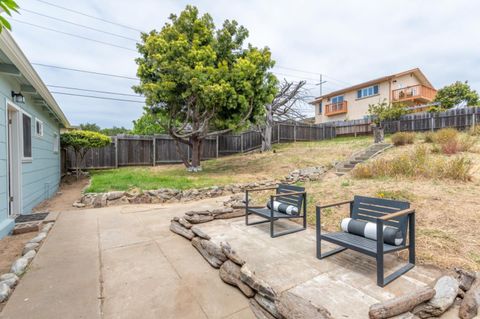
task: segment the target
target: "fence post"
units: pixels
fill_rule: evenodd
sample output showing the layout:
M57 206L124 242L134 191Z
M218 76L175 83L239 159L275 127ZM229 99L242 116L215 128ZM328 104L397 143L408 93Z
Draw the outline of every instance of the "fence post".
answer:
M397 122L397 132L400 132L401 130L401 122L399 119Z
M156 164L156 138L154 134L152 140L152 144L153 156L152 155L153 166L157 165Z
M243 139L244 141L243 137L243 133L241 133L240 136L241 149L241 153L243 153L244 150Z
M432 113L431 116L431 129L432 133L434 131L435 123L434 115Z
M277 127L278 134L277 135L277 143L280 143L280 134L281 130L280 128L281 124L278 124Z
M118 141L118 134L115 138L115 168L118 168L118 150L119 146Z
M474 109L472 115L472 129L474 130L476 126L476 117L475 110L477 109Z
M294 142L296 142L296 130L297 132L296 127L298 126L294 125Z
M216 158L220 157L219 156L219 135L217 135L216 138Z

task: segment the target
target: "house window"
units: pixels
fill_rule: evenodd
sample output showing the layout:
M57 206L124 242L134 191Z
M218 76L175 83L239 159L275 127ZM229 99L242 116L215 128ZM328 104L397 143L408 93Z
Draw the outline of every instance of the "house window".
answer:
M22 137L23 143L23 159L24 159L28 160L32 158L32 135L31 118L28 114L24 113L22 115L22 127L23 133Z
M59 135L55 133L54 133L53 150L54 153L58 153L59 151L59 143L60 145Z
M318 105L318 114L321 115L322 113L322 103L321 101Z
M331 103L334 104L339 104L343 103L344 97L343 95L339 96L336 96L331 99Z
M35 125L35 132L36 136L40 137L43 136L43 122L37 119L36 118Z
M379 89L378 85L374 85L374 86L367 87L359 90L357 92L357 97L358 99L367 97L371 96L376 95L379 93Z

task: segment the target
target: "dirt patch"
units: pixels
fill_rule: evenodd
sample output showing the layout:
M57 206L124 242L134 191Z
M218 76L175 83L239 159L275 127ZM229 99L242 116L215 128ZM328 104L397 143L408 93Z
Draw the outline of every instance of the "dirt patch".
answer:
M53 212L58 212L75 209L71 205L81 197L82 190L87 186L89 182L89 178L83 177L77 181L77 179L73 176L68 176L63 179L59 190L55 196L41 203L34 208L34 212L46 211Z
M0 240L0 274L8 273L12 264L16 259L20 257L25 244L37 234L37 232L31 232L29 233L22 234L11 236L7 236Z

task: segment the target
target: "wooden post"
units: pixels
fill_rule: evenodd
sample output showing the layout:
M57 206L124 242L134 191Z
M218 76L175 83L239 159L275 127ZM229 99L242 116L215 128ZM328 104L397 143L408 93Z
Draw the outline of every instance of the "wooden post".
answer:
M322 140L325 140L326 138L326 129L325 124L322 125L323 133Z
M477 109L473 109L472 118L472 130L474 130L476 125L476 117L475 110Z
M243 153L244 149L243 140L244 142L243 133L241 133L240 136L241 149L241 153Z
M216 138L216 158L220 157L219 156L219 135L217 135Z
M153 156L152 161L153 159L153 166L157 165L156 164L156 138L154 134L153 136L152 143Z
M399 119L397 122L397 132L400 132L401 130L401 122Z
M280 122L277 127L278 134L277 135L277 143L280 143L280 131L281 133L280 124L281 126Z
M431 130L433 133L435 126L435 121L434 116L435 115L431 114Z
M297 129L296 131L296 125L294 125L294 142L296 142L296 133Z
M118 150L119 146L118 141L118 134L115 138L115 168L118 168Z

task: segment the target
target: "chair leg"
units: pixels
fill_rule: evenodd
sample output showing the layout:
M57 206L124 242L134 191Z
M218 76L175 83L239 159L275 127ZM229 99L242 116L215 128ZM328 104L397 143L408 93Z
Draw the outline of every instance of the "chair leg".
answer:
M381 287L384 287L385 283L384 282L384 255L382 254L377 254L376 259L377 280L377 285Z
M274 221L273 217L270 221L270 234L271 238L274 238L275 237L274 232Z

